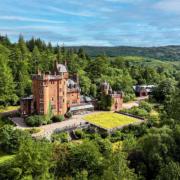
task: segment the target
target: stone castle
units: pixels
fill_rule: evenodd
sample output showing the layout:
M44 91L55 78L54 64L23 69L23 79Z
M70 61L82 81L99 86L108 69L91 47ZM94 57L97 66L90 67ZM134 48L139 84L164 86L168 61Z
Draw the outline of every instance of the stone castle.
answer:
M58 64L55 60L54 70L50 73L41 73L39 70L37 74L32 76L32 91L33 95L21 99L21 111L22 115L27 116L33 114L37 114L46 115L50 113L57 115L63 115L67 113L65 112L71 111L74 115L83 111L90 111L94 110L95 100L93 100L89 97L80 95L80 91L79 80L77 75L75 75L70 78L66 66L62 64ZM106 82L101 85L102 92L106 94L110 94L113 99L113 103L111 109L111 110L116 111L120 110L122 108L122 104L123 100L122 93L114 92L112 90L107 82Z

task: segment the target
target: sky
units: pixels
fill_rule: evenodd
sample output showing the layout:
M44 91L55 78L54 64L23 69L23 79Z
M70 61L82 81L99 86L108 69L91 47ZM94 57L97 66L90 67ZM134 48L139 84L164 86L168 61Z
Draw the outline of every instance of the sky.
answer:
M7 34L12 42L16 42L21 33L25 39L30 39L31 37L40 38L55 45L58 44L64 44L65 46L78 45L105 46L118 46L122 45L127 46L153 46L176 45L180 45L180 0L0 0L0 34L5 35Z

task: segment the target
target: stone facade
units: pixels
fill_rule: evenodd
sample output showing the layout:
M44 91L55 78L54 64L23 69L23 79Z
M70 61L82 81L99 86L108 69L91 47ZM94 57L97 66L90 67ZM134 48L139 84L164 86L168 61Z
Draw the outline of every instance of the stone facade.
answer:
M136 96L141 97L142 97L150 95L155 87L154 85L135 85L137 86L133 86L133 88L135 92Z
M109 95L110 96L112 100L112 104L110 108L111 111L120 111L118 110L122 109L123 99L123 93L120 91L113 91L110 85L110 84L105 81L105 83L104 81L101 85L101 93L105 95Z
M66 66L62 64L55 62L54 69L51 73L43 73L39 72L32 76L32 91L33 95L21 99L21 111L23 116L34 114L45 115L51 114L56 115L62 115L66 114L66 112L70 111L74 114L83 113L83 111L92 111L96 105L96 100L91 98L87 96L80 95L80 90L78 77L75 75L70 78ZM119 111L122 107L123 99L122 92L113 91L108 82L104 82L101 86L101 91L103 95L107 95L111 97L113 103L109 110L115 111Z
M41 74L41 72L32 76L32 84L33 100L30 101L31 105L30 106L26 105L28 103L25 98L22 99L21 104L21 111L25 114L32 114L32 113L45 115L51 113L55 115L57 114L60 115L64 115L68 110L71 106L80 104L80 91L79 84L73 80L69 78L69 74L67 71L66 66L59 64L55 63L55 65L54 69L52 73ZM30 108L33 106L35 108Z

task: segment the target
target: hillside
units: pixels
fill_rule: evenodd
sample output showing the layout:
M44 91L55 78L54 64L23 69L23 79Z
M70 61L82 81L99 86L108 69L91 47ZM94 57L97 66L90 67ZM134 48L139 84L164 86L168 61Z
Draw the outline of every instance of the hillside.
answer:
M78 46L74 47L67 47L70 48L74 48L76 49L83 48L87 54L93 57L100 55L105 54L108 56L114 57L117 56L141 56L153 58L163 60L175 61L179 61L180 59L180 46L173 46L155 47L131 47L125 46L109 47L83 46Z

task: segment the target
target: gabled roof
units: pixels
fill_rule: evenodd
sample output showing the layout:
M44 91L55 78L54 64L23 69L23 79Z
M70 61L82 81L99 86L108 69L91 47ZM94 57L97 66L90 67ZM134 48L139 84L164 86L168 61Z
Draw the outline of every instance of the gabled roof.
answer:
M61 64L57 64L57 69L59 73L66 73L67 71L67 69L65 65Z
M133 89L137 92L141 92L139 91L144 90L148 92L152 92L153 88L157 87L154 85L135 85L137 86L133 86Z

